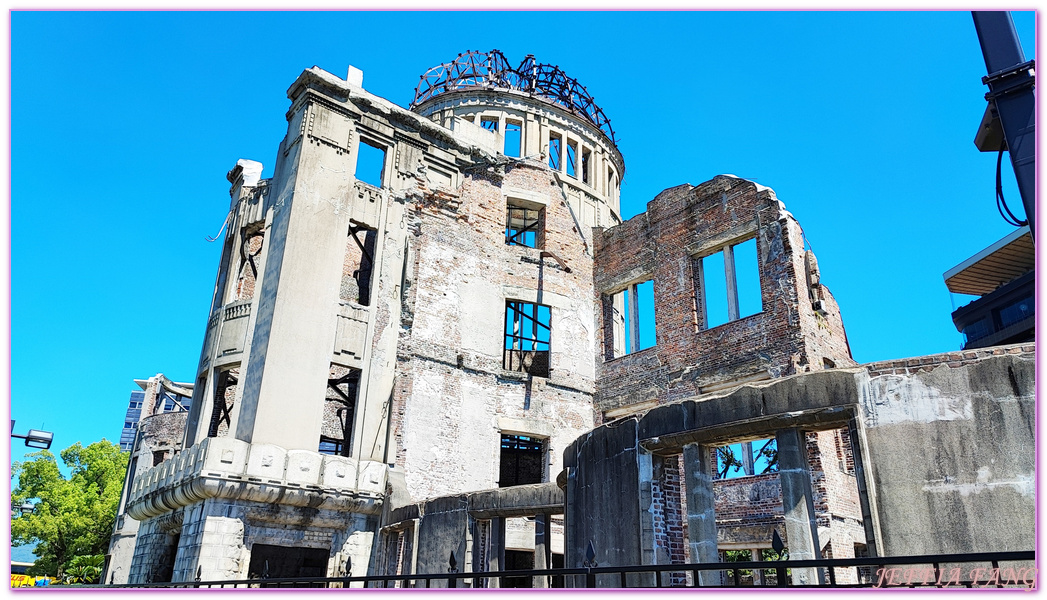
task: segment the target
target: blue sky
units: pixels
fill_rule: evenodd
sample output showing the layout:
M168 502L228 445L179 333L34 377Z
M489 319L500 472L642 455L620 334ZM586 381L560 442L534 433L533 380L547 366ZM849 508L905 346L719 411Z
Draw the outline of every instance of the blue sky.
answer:
M1010 232L994 206L995 155L978 153L972 142L985 106L985 68L969 11L950 12L428 13L287 12L119 13L14 12L11 16L11 403L17 433L37 427L55 431L55 448L118 437L133 380L161 372L178 381L194 380L221 245L204 240L220 230L229 203L225 174L240 157L261 161L271 176L278 144L286 131L287 89L301 71L315 65L343 77L349 63L363 70L366 89L406 107L422 72L467 50L499 49L515 64L529 52L580 80L611 119L627 164L621 197L623 217L635 216L661 189L731 173L771 187L800 222L819 260L823 281L839 301L855 360L862 362L956 350L962 342L949 317L954 307L941 273ZM1013 14L1027 58L1034 57L1034 13ZM1022 211L1010 166L1004 163L1005 193L1014 211Z

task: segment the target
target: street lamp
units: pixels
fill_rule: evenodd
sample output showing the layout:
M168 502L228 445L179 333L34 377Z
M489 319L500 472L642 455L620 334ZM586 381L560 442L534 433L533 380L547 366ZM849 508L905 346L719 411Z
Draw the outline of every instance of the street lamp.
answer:
M49 449L53 440L53 432L30 429L27 435L14 434L13 432L15 421L11 419L11 437L25 439L25 446L32 448L43 449Z

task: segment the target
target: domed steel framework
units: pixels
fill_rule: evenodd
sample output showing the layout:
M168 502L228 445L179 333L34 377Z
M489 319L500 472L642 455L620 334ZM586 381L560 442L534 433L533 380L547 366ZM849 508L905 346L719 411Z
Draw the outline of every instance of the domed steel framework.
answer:
M527 55L517 68L513 68L498 49L488 52L470 51L461 54L453 61L430 68L422 75L410 108L414 109L420 104L445 92L470 89L495 89L499 88L518 90L555 103L588 120L606 134L613 143L617 143L609 120L585 88L574 79L567 76L558 66L536 63L532 55Z

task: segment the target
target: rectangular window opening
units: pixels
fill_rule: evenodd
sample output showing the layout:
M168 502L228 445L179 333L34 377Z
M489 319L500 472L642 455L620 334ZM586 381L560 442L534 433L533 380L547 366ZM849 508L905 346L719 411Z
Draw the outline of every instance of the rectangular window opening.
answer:
M567 161L566 168L566 174L572 177L578 177L576 165L577 165L577 144L569 141L566 147L566 157Z
M733 252L739 304L739 318L743 318L763 311L756 238L752 238L733 247Z
M355 408L357 403L361 371L331 363L324 405L318 453L346 456L351 456L353 430L355 423Z
M381 188L384 180L384 171L386 150L361 138L357 146L358 152L355 177L358 181L362 181L375 187Z
M503 152L507 157L522 157L522 122L507 120L505 127Z
M717 479L728 479L778 472L777 447L776 437L767 439L763 439L734 443L716 448Z
M696 285L696 319L701 329L708 329L758 313L763 311L759 264L756 241L754 237L744 242L727 246L721 251L696 259L695 267Z
M364 306L369 306L377 231L357 225L350 225L343 262L343 270L340 291L340 301L345 302L352 302Z
M502 433L501 438L501 443L498 487L509 487L519 485L542 483L545 458L545 444L543 439L527 436Z
M480 126L484 129L490 131L497 132L499 129L499 117L481 117L480 122Z
M581 179L583 183L590 184L591 152L589 148L583 148L581 160Z
M211 416L208 433L208 437L226 437L229 431L238 382L239 368L234 368L221 371L216 376Z
M560 135L555 133L550 133L548 151L548 163L550 168L559 171L561 170L561 159L562 141Z
M503 362L503 368L510 371L523 372L540 377L549 377L550 369L550 352L551 310L549 306L513 300L507 300L506 311Z
M507 207L506 232L506 244L513 246L523 246L533 248L540 248L542 210L527 208L509 203Z

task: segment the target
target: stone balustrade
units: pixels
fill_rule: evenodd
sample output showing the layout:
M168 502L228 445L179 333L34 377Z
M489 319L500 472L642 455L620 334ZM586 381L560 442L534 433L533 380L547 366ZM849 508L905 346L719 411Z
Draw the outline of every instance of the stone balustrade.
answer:
M253 444L230 438L208 438L136 477L128 497L127 513L137 520L145 520L209 498L235 499L375 514L379 513L386 484L386 468L384 464L304 450L288 450L272 444Z

